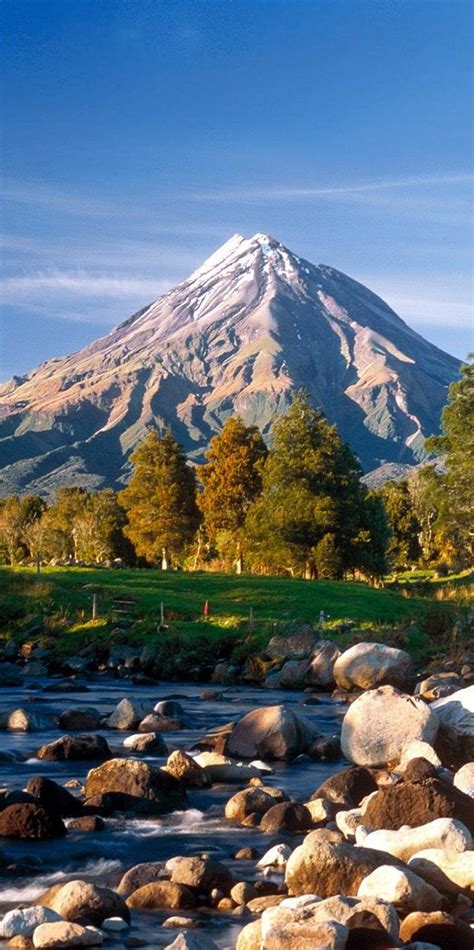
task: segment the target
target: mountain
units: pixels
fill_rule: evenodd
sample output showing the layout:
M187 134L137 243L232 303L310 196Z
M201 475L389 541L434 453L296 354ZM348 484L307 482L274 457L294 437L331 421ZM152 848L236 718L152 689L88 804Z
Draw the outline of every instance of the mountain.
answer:
M25 491L51 494L58 486L79 483L90 488L124 485L130 472L129 455L151 424L170 425L192 459L200 461L207 445L229 415L239 413L247 423L256 423L268 437L274 418L287 407L292 389L303 387L354 449L367 472L383 463L414 464L422 457L424 437L437 431L449 384L458 374L459 362L412 331L387 304L361 284L329 266L310 264L267 235L257 234L248 240L236 234L183 282L94 343L69 356L45 362L32 371L0 386L0 494Z

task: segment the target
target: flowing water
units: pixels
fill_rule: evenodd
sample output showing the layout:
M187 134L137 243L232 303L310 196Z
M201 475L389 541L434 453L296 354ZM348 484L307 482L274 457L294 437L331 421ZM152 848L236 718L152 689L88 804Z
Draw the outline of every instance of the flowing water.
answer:
M106 829L97 833L71 832L62 840L40 842L18 842L4 839L1 846L11 864L25 865L27 859L33 859L31 869L0 878L0 914L20 903L31 902L53 884L75 878L87 879L103 886L116 886L125 870L141 862L165 860L176 855L196 855L205 851L228 865L236 881L255 879L255 862L231 860L233 853L241 847L255 846L262 853L274 844L285 840L285 835L270 836L253 829L234 826L223 817L224 803L239 789L238 785L218 785L206 790L190 790L188 809L155 819L106 819ZM323 735L337 733L345 707L322 695L319 705L300 707L302 693L264 690L246 686L222 688L223 696L219 701L201 701L199 696L207 686L185 683L138 687L126 681L90 675L82 692L51 693L42 691L44 681L31 681L24 688L0 689L0 712L19 706L31 707L46 725L39 731L24 733L0 733L0 750L18 754L18 761L0 761L0 785L23 789L30 777L40 775L49 777L62 784L72 779L83 781L94 762L46 762L35 757L36 749L62 735L55 721L64 708L91 706L106 716L124 696L156 702L174 697L180 701L190 728L162 735L168 747L188 749L211 729L240 717L256 707L285 703L316 724ZM341 768L342 761L332 763L315 762L303 757L292 763L272 763L273 774L264 777L265 783L282 789L292 798L304 803L327 776ZM168 916L187 912L169 911L133 912L131 934L142 939L144 947L163 947L172 942L178 931L162 928L161 924ZM248 920L219 912L199 912L200 928L221 948L234 946L239 931ZM123 741L131 732L99 730L106 738L114 754L124 754ZM143 760L162 766L166 759L148 756ZM106 946L118 948L123 945L119 939L109 939ZM294 846L299 840L293 836L289 841Z

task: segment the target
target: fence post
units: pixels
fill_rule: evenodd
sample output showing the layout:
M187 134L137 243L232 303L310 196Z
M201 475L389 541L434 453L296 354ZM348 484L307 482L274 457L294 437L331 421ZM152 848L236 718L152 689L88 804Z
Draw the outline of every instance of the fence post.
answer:
M160 626L164 626L164 603L162 600L160 603Z
M92 620L96 620L97 616L97 594L95 591L92 595Z

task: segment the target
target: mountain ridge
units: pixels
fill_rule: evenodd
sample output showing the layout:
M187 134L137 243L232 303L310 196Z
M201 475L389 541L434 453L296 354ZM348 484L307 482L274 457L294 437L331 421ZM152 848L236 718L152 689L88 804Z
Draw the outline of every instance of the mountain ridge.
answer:
M78 352L46 362L0 386L0 492L33 490L49 495L61 484L81 483L90 488L124 485L129 474L129 455L151 424L170 425L192 460L201 461L208 442L231 414L239 413L247 423L257 424L268 438L274 418L287 407L293 388L304 388L352 446L367 472L384 463L416 464L423 455L423 438L438 430L441 409L446 401L448 384L457 376L460 362L429 343L407 325L380 297L330 265L315 265L294 254L270 235L259 233L250 238L234 235L181 283Z

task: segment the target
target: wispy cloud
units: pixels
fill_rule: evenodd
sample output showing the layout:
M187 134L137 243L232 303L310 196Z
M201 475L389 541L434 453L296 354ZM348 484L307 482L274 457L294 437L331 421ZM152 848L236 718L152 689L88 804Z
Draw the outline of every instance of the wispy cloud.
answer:
M321 185L305 187L294 185L263 187L259 186L235 189L219 189L208 191L181 192L180 197L198 201L237 201L286 200L330 198L348 197L360 194L406 189L473 184L474 174L462 172L434 175L394 178L380 180L332 185Z

